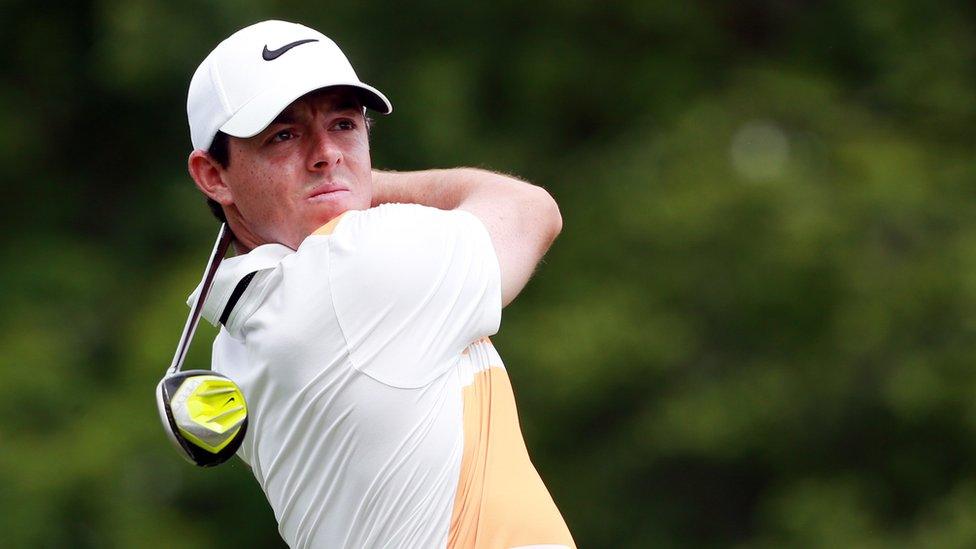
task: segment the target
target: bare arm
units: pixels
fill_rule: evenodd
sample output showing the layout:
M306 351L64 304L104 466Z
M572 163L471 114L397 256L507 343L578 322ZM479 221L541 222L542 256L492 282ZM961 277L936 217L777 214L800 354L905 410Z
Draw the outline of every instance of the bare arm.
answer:
M459 209L467 211L478 217L488 230L500 265L503 306L509 305L524 287L536 266L561 230L562 221L557 204L546 190L508 176L473 168L458 168L447 170L431 170L416 172L373 172L373 206L393 202L421 204L446 210Z

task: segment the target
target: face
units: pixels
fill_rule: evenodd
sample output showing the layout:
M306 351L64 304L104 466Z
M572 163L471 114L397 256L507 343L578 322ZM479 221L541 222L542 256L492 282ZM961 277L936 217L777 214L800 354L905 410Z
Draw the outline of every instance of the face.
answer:
M220 179L225 188L216 200L222 204L236 237L248 248L276 241L294 249L310 234L345 211L369 208L372 196L371 168L367 130L362 108L350 91L329 90L306 95L290 105L262 132L251 138L230 138L228 167L220 169Z

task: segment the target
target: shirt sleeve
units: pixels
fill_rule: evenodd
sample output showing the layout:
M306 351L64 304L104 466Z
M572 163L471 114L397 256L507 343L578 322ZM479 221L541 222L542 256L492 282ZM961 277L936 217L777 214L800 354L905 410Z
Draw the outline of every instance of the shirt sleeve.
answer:
M391 204L351 214L340 223L331 237L329 274L335 311L355 367L379 381L395 387L413 388L425 385L454 365L463 350L474 341L498 332L501 315L501 295L499 266L490 237L482 223L470 213L458 210L446 211L417 205Z

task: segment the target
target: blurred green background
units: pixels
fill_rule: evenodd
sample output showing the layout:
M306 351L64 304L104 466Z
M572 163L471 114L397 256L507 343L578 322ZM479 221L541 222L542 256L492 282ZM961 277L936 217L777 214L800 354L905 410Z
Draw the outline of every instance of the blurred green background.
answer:
M566 228L534 280L506 314L496 342L512 376L529 450L581 547L976 547L976 246L976 10L970 2L775 1L693 2L658 1L329 2L107 0L51 3L0 0L0 224L0 547L273 547L282 545L261 490L241 462L203 472L181 461L158 425L152 390L169 362L187 311L182 301L197 282L217 228L184 169L190 147L184 104L189 77L210 48L235 29L268 17L299 21L319 29L340 43L364 80L387 92L397 112L377 119L372 138L374 166L400 170L471 165L514 173L548 188L560 203ZM188 366L207 367L213 329L203 325Z

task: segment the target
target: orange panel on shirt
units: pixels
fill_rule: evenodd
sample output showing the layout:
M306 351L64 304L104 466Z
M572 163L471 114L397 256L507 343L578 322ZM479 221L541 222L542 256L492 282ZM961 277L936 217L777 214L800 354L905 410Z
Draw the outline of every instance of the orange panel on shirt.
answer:
M463 389L464 451L448 542L448 548L505 548L539 544L560 544L575 548L572 537L562 517L528 456L518 421L514 397L507 373L503 367L490 367L474 374L474 382Z
M312 233L315 235L331 235L337 225L342 218L347 212L343 212Z

